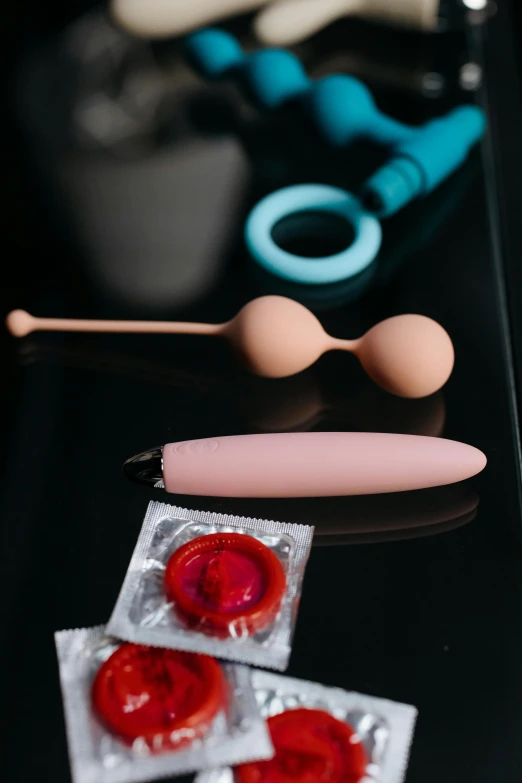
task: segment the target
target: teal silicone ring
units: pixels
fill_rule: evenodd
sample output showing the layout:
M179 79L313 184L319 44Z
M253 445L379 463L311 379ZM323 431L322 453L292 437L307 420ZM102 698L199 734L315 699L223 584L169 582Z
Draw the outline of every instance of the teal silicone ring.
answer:
M275 275L293 282L305 284L327 284L341 281L353 276L365 269L375 258L380 248L382 237L381 225L375 216L365 211L356 197L342 189L318 184L307 184L283 188L263 198L252 210L245 224L245 240L250 254L257 263ZM302 211L320 211L333 213L342 217L350 223L355 233L355 240L346 250L333 255L315 258L292 255L278 246L272 236L273 227L283 218Z

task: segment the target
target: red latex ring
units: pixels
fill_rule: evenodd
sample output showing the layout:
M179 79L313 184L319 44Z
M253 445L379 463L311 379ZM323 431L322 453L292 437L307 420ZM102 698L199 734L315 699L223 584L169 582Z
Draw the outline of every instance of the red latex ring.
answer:
M92 699L94 708L109 730L130 744L140 737L152 751L172 750L189 743L205 734L217 714L223 706L225 689L222 670L216 660L205 655L124 643L101 665L92 685Z
M235 783L356 783L365 777L368 760L364 748L355 731L349 724L337 719L327 712L322 710L300 708L287 711L269 718L267 722L276 754L271 760L245 764L235 768Z
M174 603L176 610L191 627L220 636L239 636L250 635L267 626L277 614L286 589L286 579L282 565L272 550L252 536L236 533L218 533L202 536L181 546L169 559L165 575L165 586L168 597Z

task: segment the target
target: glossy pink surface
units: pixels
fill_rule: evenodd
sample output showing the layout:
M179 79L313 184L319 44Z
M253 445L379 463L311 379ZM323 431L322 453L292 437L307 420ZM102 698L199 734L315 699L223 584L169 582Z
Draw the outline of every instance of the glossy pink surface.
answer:
M422 436L373 433L314 432L310 433L281 433L222 437L168 444L163 448L163 472L165 487L170 493L233 497L296 497L374 494L424 488L458 482L479 473L486 465L486 456L474 447L454 441Z

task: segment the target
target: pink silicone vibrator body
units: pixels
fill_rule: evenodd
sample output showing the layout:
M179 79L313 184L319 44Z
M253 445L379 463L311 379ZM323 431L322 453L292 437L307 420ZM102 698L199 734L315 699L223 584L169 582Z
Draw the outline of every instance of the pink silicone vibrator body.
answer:
M224 497L304 497L375 494L420 489L459 482L481 472L486 464L486 456L474 447L455 441L423 436L380 433L313 432L309 433L281 433L219 437L173 443L137 455L126 462L124 468L126 475L131 479L162 486L170 493Z

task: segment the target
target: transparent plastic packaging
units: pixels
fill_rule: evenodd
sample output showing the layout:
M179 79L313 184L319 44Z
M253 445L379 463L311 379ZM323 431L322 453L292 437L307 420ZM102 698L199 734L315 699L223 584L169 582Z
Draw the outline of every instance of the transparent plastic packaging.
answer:
M149 506L134 553L108 627L108 632L119 638L136 643L209 654L220 658L283 671L288 664L305 569L311 546L314 527L186 510L153 501Z
M221 768L203 772L197 776L196 783L245 783L252 780L286 779L285 773L297 782L301 779L310 781L312 772L316 781L345 780L355 783L401 783L405 777L417 712L413 706L360 694L258 670L252 670L251 677L258 705L270 728L276 752L273 760L232 768ZM279 725L283 713L294 722L285 726ZM336 722L332 718L345 724L336 729Z
M107 635L104 626L94 628L60 631L55 634L73 783L136 783L193 772L224 764L236 764L255 758L268 758L274 753L265 722L259 714L247 667L218 662L207 656L143 647L122 642Z

